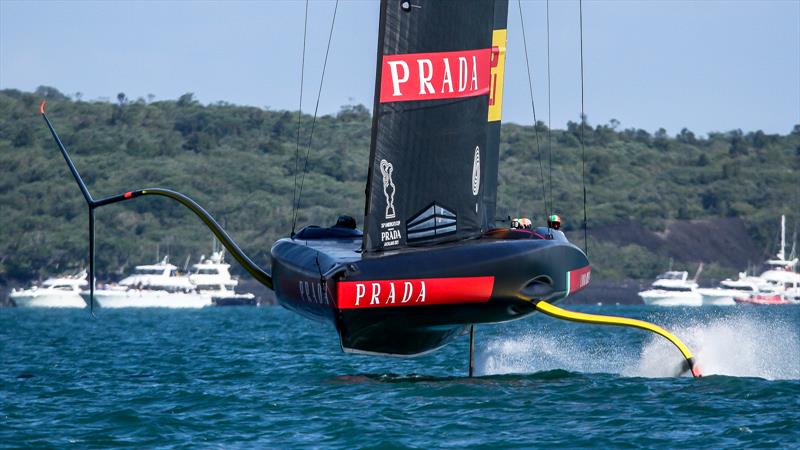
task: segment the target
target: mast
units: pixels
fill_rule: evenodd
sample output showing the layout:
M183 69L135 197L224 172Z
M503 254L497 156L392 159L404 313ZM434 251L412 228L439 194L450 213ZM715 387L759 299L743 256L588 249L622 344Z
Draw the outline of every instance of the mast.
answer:
M780 250L777 256L779 260L785 260L785 215L781 215L781 241Z

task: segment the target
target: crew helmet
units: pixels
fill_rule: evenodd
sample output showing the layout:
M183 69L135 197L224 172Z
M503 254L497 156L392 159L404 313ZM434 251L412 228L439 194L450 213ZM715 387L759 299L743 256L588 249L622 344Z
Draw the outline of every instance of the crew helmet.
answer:
M548 217L548 227L552 228L557 230L560 229L561 223L561 219L559 215L555 214L552 215Z

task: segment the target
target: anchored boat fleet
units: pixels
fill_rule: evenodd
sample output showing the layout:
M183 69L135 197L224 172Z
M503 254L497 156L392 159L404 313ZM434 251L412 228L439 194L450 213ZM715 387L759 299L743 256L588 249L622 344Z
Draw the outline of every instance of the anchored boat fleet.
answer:
M177 267L169 263L167 256L157 264L135 266L134 273L115 284L110 284L94 291L94 304L103 308L125 308L148 307L179 308L199 308L215 305L255 305L256 299L252 293L236 293L237 280L230 275L229 264L225 263L223 251L214 251L209 258L201 257L199 262L193 265L190 275L180 275ZM84 271L74 276L47 279L41 286L19 291L12 291L9 297L17 307L86 307L89 302L87 275Z
M658 277L649 289L638 293L644 303L650 305L673 306L730 305L738 303L747 304L800 304L800 275L797 271L798 261L793 251L788 260L785 251L785 216L781 217L781 243L777 258L766 261L768 269L758 276L749 275L744 272L740 273L738 279L724 279L716 288L698 288L697 279L702 269L702 263L694 277L689 281L687 271L668 271Z

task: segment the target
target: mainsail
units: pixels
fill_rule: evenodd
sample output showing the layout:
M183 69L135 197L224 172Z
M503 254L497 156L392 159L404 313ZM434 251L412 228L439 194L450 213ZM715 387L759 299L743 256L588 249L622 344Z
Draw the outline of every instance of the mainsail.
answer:
M508 0L382 0L381 7L374 112L364 229L365 233L364 247L366 251L392 250L412 245L427 245L475 236L492 227L495 212Z

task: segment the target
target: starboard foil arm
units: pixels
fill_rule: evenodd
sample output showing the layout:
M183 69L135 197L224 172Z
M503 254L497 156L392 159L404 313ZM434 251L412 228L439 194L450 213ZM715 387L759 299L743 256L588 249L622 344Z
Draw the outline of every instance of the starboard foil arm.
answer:
M559 308L545 301L540 301L535 304L537 310L550 316L561 319L566 320L585 323L631 327L646 330L660 335L668 340L677 347L685 359L686 364L683 371L690 371L694 377L701 377L702 375L691 352L685 344L673 334L658 326L644 321L634 319L612 316L608 316L575 312Z
M233 257L238 262L257 280L272 290L273 284L271 275L255 263L247 256L229 235L209 213L191 198L179 192L162 188L149 188L130 191L96 200L92 196L84 182L56 131L46 115L45 110L46 101L42 101L40 108L40 112L46 123L89 207L89 267L90 307L93 312L94 276L94 241L95 219L94 210L99 207L124 201L147 195L156 195L166 197L181 203L201 219Z

